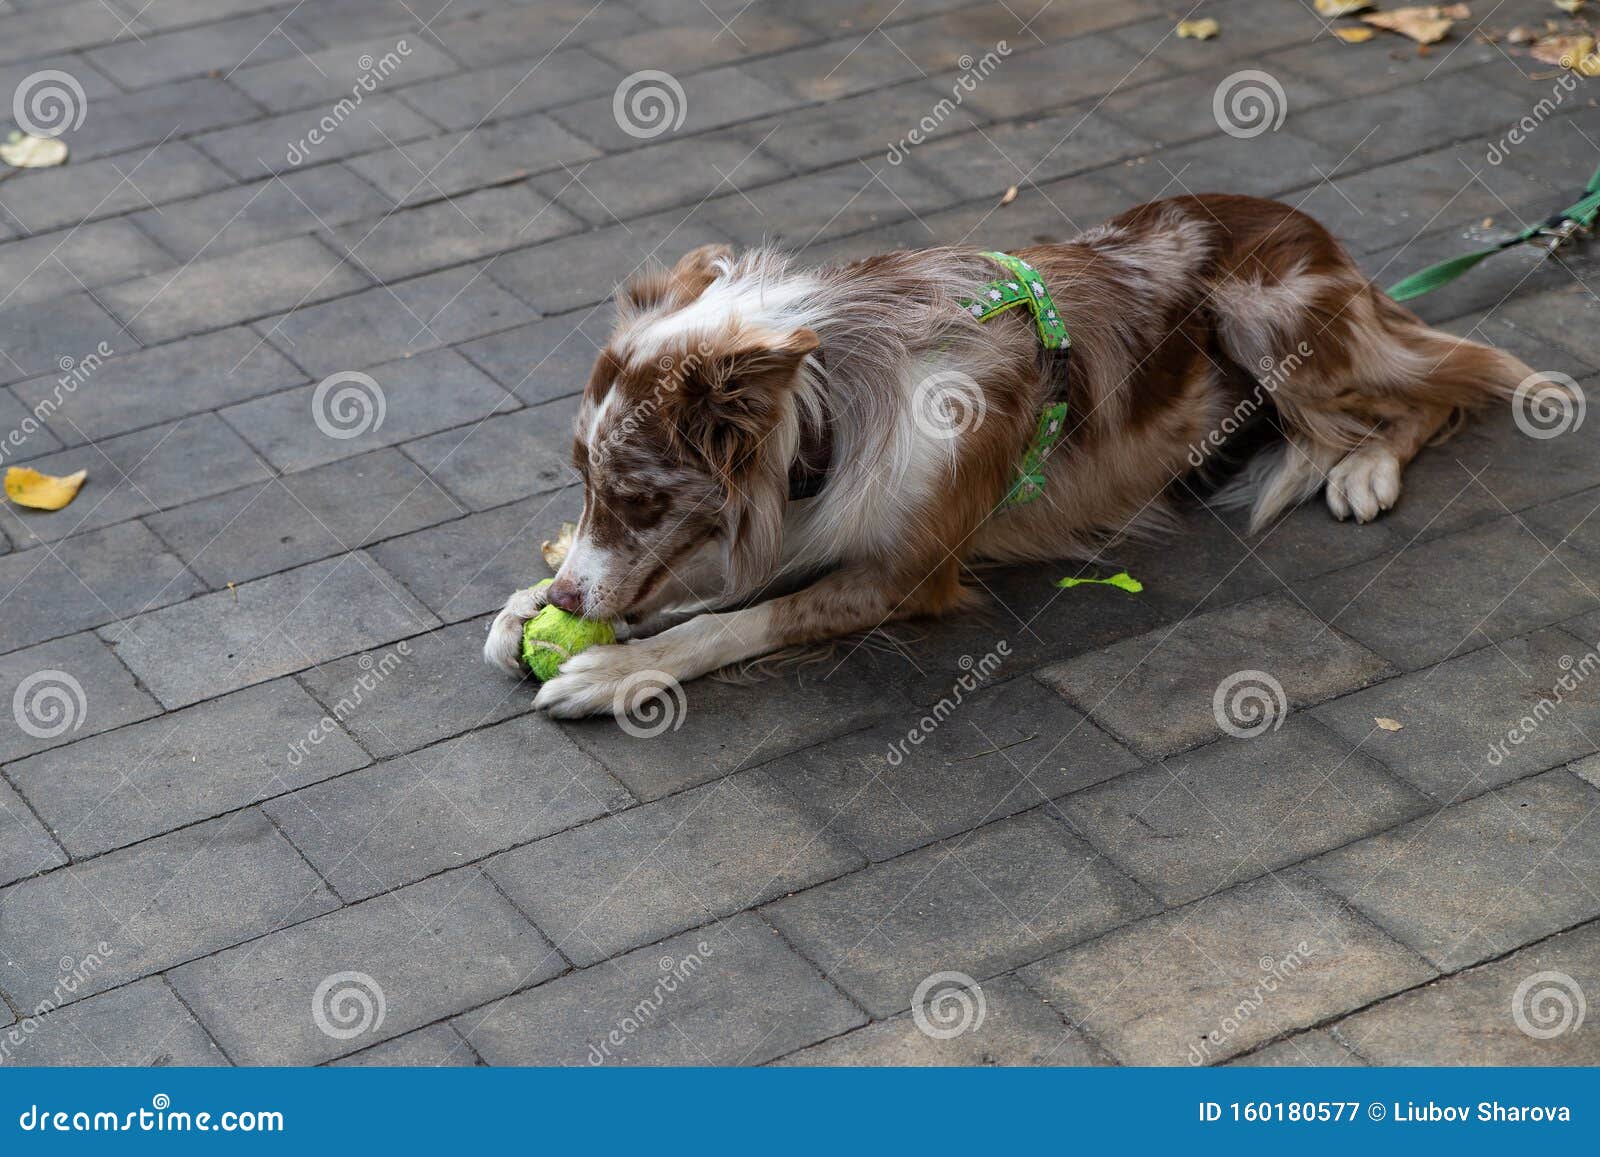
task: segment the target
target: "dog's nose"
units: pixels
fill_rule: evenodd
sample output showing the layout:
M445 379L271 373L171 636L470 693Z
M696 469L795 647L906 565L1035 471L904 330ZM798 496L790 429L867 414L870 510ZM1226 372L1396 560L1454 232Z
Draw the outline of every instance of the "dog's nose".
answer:
M581 614L583 600L582 593L576 584L566 579L556 579L547 591L548 602L571 614Z

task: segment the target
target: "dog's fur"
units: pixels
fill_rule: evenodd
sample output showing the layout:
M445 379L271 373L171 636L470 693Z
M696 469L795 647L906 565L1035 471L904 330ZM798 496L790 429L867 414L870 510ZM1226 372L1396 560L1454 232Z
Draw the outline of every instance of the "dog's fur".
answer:
M1432 329L1367 282L1343 248L1314 220L1278 202L1212 194L1144 204L1070 242L1016 251L1042 273L1071 335L1070 356L1043 350L1025 309L980 322L957 303L1001 272L975 249L946 248L896 253L811 272L770 250L696 249L669 271L638 277L620 292L620 320L587 385L577 419L574 457L586 494L574 546L547 592L554 603L590 617L624 619L632 640L582 652L538 692L536 706L563 717L616 711L629 676L686 680L766 653L972 605L961 571L969 560L1043 560L1083 553L1126 531L1161 521L1163 497L1230 418L1257 406L1282 435L1224 494L1250 506L1253 531L1323 488L1334 516L1368 521L1397 502L1403 467L1459 413L1508 396L1531 371L1512 355ZM1003 505L1043 404L1063 396L1070 404L1067 434L1048 458L1043 496L1026 505ZM515 674L522 623L542 605L546 592L516 592L490 628L485 657Z

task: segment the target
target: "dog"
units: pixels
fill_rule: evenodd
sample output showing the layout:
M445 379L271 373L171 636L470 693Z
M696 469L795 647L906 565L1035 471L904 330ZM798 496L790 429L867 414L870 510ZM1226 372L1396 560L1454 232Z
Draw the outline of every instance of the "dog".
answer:
M1276 437L1218 490L1216 501L1249 506L1252 533L1321 490L1334 517L1367 522L1397 503L1404 469L1423 445L1452 431L1460 414L1509 397L1532 371L1509 353L1435 330L1368 282L1344 248L1312 218L1282 203L1242 196L1201 194L1143 204L1069 241L1015 251L1042 276L1071 338L1068 349L1045 349L1028 309L976 318L968 298L1006 271L978 250L951 247L899 252L811 271L772 249L696 248L670 269L639 274L619 291L617 325L593 369L576 416L573 461L586 495L572 547L548 588L513 593L488 630L485 659L517 674L522 624L547 601L577 615L621 621L621 641L580 652L538 691L534 706L560 718L619 712L630 679L688 680L720 668L918 616L950 615L977 604L961 577L968 563L1050 560L1093 552L1121 535L1160 523L1174 482L1211 466L1202 453L1240 412L1259 406ZM1008 502L1043 406L1066 401L1065 429L1042 462L1042 487L1033 502Z

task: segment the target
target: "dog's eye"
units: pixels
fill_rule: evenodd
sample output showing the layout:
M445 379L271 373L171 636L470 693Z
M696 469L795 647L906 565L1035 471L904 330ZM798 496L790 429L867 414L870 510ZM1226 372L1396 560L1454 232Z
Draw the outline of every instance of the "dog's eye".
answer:
M633 530L645 530L659 522L666 512L670 502L668 495L661 491L617 494L612 498L612 506L619 517Z

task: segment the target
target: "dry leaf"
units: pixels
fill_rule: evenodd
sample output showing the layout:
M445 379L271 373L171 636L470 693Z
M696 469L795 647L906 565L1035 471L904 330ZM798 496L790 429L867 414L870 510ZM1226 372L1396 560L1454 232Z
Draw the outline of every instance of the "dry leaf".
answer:
M1453 26L1455 20L1470 15L1464 5L1411 7L1362 15L1361 20L1367 24L1403 35L1423 45L1435 43L1444 38Z
M555 541L546 540L541 543L541 553L546 564L553 570L558 569L571 550L575 535L576 527L574 523L564 522L561 526Z
M1378 727L1383 730L1393 732L1398 731L1403 729L1403 724L1394 719L1385 717L1375 717L1375 722Z
M999 206L1005 206L1010 204L1017 198L1019 191L1017 186L1011 185L1005 192L999 202Z
M1176 28L1177 37L1183 38L1207 40L1216 36L1220 30L1220 23L1215 19L1210 17L1194 20L1187 20L1179 22Z
M1315 10L1324 17L1333 18L1352 15L1373 7L1371 0L1315 0Z
M14 130L0 146L0 161L17 168L40 168L60 165L67 159L68 151L67 145L59 139L34 136Z
M1575 71L1585 76L1600 75L1600 57L1596 53L1596 41L1592 35L1579 35L1550 36L1538 42L1530 53L1535 60Z
M1540 34L1536 29L1526 25L1518 25L1511 29L1506 38L1508 42L1514 45L1528 44L1537 40Z
M1355 44L1364 43L1372 39L1375 34L1373 28L1360 26L1334 28L1332 31L1336 37L1347 43Z
M1585 6L1586 0L1553 0L1554 5L1563 12L1571 15L1575 14Z
M80 470L73 474L63 477L47 475L28 467L11 466L5 476L5 493L16 505L49 511L60 510L73 500L87 476L87 470Z

